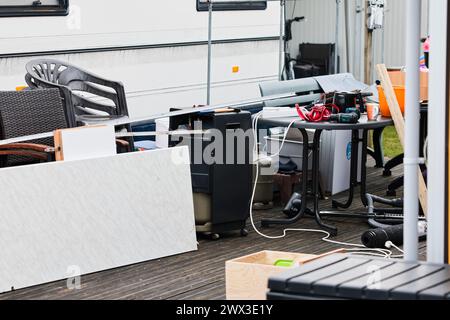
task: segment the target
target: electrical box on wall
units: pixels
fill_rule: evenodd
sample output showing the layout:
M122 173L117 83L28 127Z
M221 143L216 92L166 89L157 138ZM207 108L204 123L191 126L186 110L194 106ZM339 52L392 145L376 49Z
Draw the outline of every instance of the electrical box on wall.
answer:
M382 29L384 26L384 13L386 4L386 0L369 0L368 3L368 29L373 30L378 29Z

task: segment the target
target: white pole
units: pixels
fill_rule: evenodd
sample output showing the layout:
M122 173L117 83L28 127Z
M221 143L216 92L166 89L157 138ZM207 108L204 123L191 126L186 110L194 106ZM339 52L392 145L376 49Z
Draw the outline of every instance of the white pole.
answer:
M279 48L279 81L283 81L283 74L285 67L284 37L285 29L285 14L284 16L285 10L285 0L280 0L280 27Z
M344 4L345 8L345 26L346 32L345 30L346 36L346 72L351 72L350 64L351 60L351 40L350 31L351 33L350 24L350 7L349 0L345 0Z
M433 263L445 263L445 229L446 213L445 204L447 197L445 190L446 177L444 173L446 172L446 142L447 130L446 126L447 102L447 97L448 91L446 77L447 79L447 46L448 4L447 0L433 0L429 2L429 33L431 37L432 49L430 56L429 87L428 132L428 217L427 258L428 262Z
M340 23L340 6L341 0L336 0L336 15L335 34L335 71L336 75L339 71L339 65L338 67L339 62L339 46L340 46L339 42L339 37L340 31L339 33Z
M212 61L212 23L213 9L213 5L212 0L208 1L208 50L207 73L207 106L211 105L211 93Z
M408 0L406 3L406 12L407 16L406 29L406 100L405 123L405 157L404 161L405 181L405 198L404 205L405 223L404 234L405 260L410 261L418 261L418 219L419 205L418 172L417 167L419 163L420 117L420 107L419 103L420 95L420 77L419 70L420 48L421 5L421 0Z

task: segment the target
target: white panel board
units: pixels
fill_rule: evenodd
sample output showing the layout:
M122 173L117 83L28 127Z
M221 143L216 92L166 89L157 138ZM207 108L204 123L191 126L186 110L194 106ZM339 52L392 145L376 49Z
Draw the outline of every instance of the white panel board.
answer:
M82 274L86 274L191 251L197 250L188 149L184 147L85 160L52 163L0 170L0 243L2 255L0 262L0 292L41 284L69 277L68 271L72 272L71 266L77 266Z
M94 158L112 156L117 154L116 143L115 130L114 126L87 126L83 127L61 130L60 133L61 134L62 150L64 161L80 160Z

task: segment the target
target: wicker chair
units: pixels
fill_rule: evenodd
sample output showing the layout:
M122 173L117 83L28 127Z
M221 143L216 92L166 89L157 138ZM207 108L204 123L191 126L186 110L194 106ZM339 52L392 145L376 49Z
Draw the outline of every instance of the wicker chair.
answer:
M73 119L67 120L65 101L62 97L59 89L54 88L52 89L44 89L20 91L0 91L0 140L5 140L25 136L49 132L59 129L72 128L74 123ZM54 143L53 138L46 138L25 143L20 143L0 145L0 167L6 167L37 163L42 162L54 161ZM130 145L127 141L116 139L118 153L131 152Z
M59 89L46 89L44 90L22 91L0 91L0 140L9 139L24 136L48 132L69 127ZM29 143L21 143L5 145L0 145L0 167L6 167L41 162L52 161L54 158L53 138L44 138L46 139L36 140Z

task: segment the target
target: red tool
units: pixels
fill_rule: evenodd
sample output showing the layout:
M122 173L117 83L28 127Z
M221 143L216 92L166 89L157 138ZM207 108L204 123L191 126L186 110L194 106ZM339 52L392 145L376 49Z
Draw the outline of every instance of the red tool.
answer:
M339 109L336 105L330 104L319 104L321 105L316 105L312 107L309 111L305 108L303 108L296 104L296 108L299 115L301 119L310 122L318 122L329 121L331 118L333 114L333 110L339 111Z
M308 112L308 109L300 107L299 105L295 105L300 118L308 122L323 122L330 121L328 122L347 123L358 123L360 116L357 112L343 113L339 113L339 109L336 105L332 104L322 104L313 106ZM334 110L337 113L333 113Z

